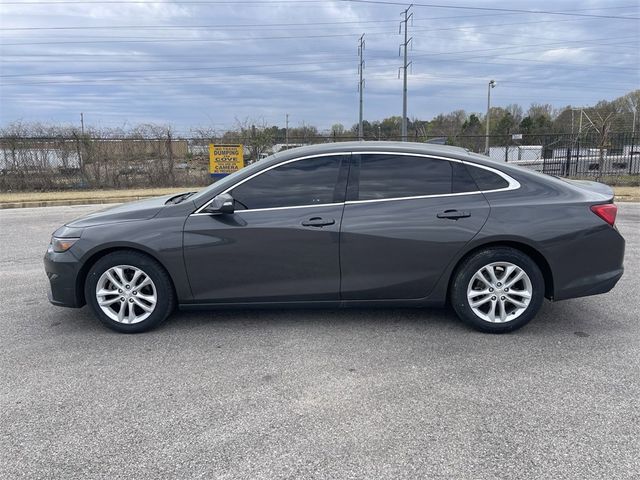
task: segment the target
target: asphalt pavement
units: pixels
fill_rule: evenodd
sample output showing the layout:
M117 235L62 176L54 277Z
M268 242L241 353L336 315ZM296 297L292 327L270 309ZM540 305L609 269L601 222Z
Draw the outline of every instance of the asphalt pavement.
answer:
M519 332L499 336L476 333L459 322L451 311L388 309L231 311L175 314L159 330L139 335L122 335L104 329L86 308L77 311L49 305L42 259L52 230L69 219L104 207L84 206L0 210L0 478L90 478L325 479L493 479L623 479L640 478L640 204L621 204L617 223L627 241L626 272L618 286L609 294L554 303L546 302L537 318Z

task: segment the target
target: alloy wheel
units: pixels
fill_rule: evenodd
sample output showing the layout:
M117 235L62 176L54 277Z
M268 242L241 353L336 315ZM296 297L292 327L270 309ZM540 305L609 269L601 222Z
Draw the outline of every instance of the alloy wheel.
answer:
M470 307L474 314L483 320L493 323L503 323L511 321L522 315L527 309L531 301L533 293L532 283L526 272L518 266L509 262L494 262L480 268L472 277L467 288L467 299Z
M118 265L110 268L101 275L96 286L96 299L99 307L109 318L119 323L132 324L141 322L150 316L154 310L157 303L157 291L154 283L147 273L137 267L129 265Z

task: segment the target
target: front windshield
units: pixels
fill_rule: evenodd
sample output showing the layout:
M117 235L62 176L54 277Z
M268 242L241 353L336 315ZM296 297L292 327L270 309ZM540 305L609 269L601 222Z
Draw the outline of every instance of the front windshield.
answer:
M207 196L212 189L217 188L224 188L233 184L240 175L247 173L251 174L252 172L257 171L261 168L264 162L274 157L274 155L271 155L243 168L216 181L207 187L202 189L189 198L191 200L197 203L200 198Z

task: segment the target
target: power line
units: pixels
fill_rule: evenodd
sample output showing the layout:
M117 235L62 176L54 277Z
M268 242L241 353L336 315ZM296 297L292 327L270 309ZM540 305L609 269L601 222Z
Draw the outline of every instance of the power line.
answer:
M632 83L624 84L610 82L605 86L595 86L590 84L560 81L560 85L554 86L554 89L560 89L567 88L574 89L577 87L584 91L610 91L611 87L626 89L627 88L635 88L638 86ZM455 79L457 84L463 84L478 85L478 80L485 80L484 77L477 77L465 79L463 74L454 75L438 74L433 74L431 71L426 73L430 79L436 80ZM527 86L541 87L546 89L550 87L548 82L538 82L522 80L520 76L516 77L500 76L500 81L503 86L506 84L506 88L511 84ZM390 72L384 73L369 73L368 77L381 77L390 78ZM419 71L413 75L422 75ZM516 78L516 80L509 79Z
M168 58L185 59L203 59L203 54L194 55L178 54L169 54L162 52L150 52L134 53L126 52L127 58L122 58L123 52L113 53L73 53L63 52L61 53L41 53L19 54L2 54L1 60L8 58L23 58L76 57L86 58L93 61L95 57L112 57L124 60L145 61L145 57L151 56L162 59ZM353 57L353 54L336 54L335 51L321 51L317 52L300 54L301 56L308 57L323 55L330 55L331 57L340 56L346 56ZM215 54L214 59L227 57L238 58L236 53L228 54ZM256 54L254 55L243 55L242 58L245 59L253 57L264 58L264 54Z
M333 60L317 60L302 62L293 62L266 64L242 64L208 67L188 67L163 69L109 70L79 71L53 72L43 72L20 74L8 74L0 75L0 78L15 78L41 76L86 75L94 75L129 74L183 71L229 69L244 68L263 68L267 67L346 63L352 61L347 59L343 60L336 60L335 57L344 57L351 58L351 55L345 54L341 55L332 55ZM511 47L498 47L500 48L464 50L459 51L427 53L415 55L421 57L425 56L430 57L456 55L479 52L507 50ZM562 66L575 66L581 68L591 68L637 71L635 67L627 67L615 65L591 64L577 64L564 62ZM514 58L515 61L533 62L551 65L557 65L557 63L523 58ZM509 50L508 55L515 55L525 53L530 53L536 50L525 49L518 51ZM475 54L473 58L504 58L504 55L496 55L480 56ZM548 46L566 43L564 42L554 42L550 43L534 44L529 46ZM458 62L466 60L457 58L447 58L442 61ZM386 57L374 57L374 60L386 60ZM143 59L137 59L137 63L144 63Z
M88 26L84 25L61 26L57 27L0 27L0 31L20 31L61 30L128 29L152 29L156 30L171 29L207 29L214 28L218 29L249 28L294 27L306 28L312 26L378 24L383 23L396 24L395 20L381 20L374 20L338 21L332 22L280 23L267 24L263 23L243 24L220 24L198 25L187 24L179 25L144 25L140 24L107 26L103 25ZM491 24L468 25L463 27L452 27L452 29L467 28L515 25L562 22L581 21L588 20L588 18L572 18L574 19L537 20L537 21ZM424 20L430 21L434 20L472 18L491 16L508 16L519 15L512 13L497 14L490 14L458 15L451 16L425 17ZM613 8L635 8L632 6L625 7L610 7ZM414 25L423 26L421 22ZM440 28L434 30L446 30Z
M417 7L422 7L446 9L487 11L529 14L560 15L567 16L575 16L595 18L617 19L630 20L640 20L640 17L619 16L576 13L575 9L573 12L560 11L538 10L512 9L513 8L488 7L467 6L453 5L436 4L428 3L413 3L412 6ZM406 3L399 1L373 0L335 0L340 2L351 3L377 4L388 5L405 5Z
M211 42L234 41L239 39L220 39L182 38L162 37L158 38L148 37L116 37L110 36L90 39L66 41L54 41L22 43L4 43L5 46L40 45L45 44L118 43L164 43L168 41L189 42ZM548 20L526 22L472 25L438 28L414 29L415 32L424 31L431 32L451 30L465 30L477 28L486 28L502 26L577 21L586 20L583 18L576 19ZM303 28L314 25L337 25L348 24L393 22L384 20L374 20L358 22L312 22L307 24L277 23L261 26L299 26ZM246 37L239 40L251 40L291 38L319 38L321 35L310 35L308 36ZM112 28L110 27L27 27L23 29L40 28L64 29L71 28L86 29L95 28ZM131 25L115 27L113 28L169 28L173 26L141 26ZM219 25L210 25L190 26L185 25L174 27L187 28L217 28ZM238 24L225 26L229 27L255 28L261 24ZM390 34L387 30L378 31L369 30L365 33ZM322 37L359 35L355 32L352 34L322 35ZM503 33L498 34L486 32L480 32L484 35L495 35L503 37ZM537 36L527 36L517 35L516 38L540 38ZM431 19L446 18L457 18L455 17L435 17ZM15 28L20 31L23 28Z
M260 24L221 24L199 25L126 25L100 26L78 26L44 27L22 27L0 28L0 31L67 30L122 29L134 29L138 30L145 29L182 29L186 28L195 29L207 29L214 28L218 29L233 28L260 28L283 27L295 27L306 28L310 26L347 25L356 24L354 25L377 23L397 23L393 20L361 20L357 21L331 22L284 23Z
M165 80L201 80L201 83L193 83L189 85L207 85L214 82L209 81L217 75L209 74L205 77L198 75L175 75L169 76L98 78L92 79L77 79L11 83L1 83L3 87L9 86L56 85L92 86L99 85L110 85L119 87L123 86L122 79L127 78L127 86L134 84L148 84L157 80L157 85L166 85ZM569 88L575 90L574 86L579 87L581 91L609 91L613 87L623 89L632 89L637 88L637 84L633 83L626 84L608 83L606 87L594 87L593 85L581 84L559 81L560 85L553 88ZM327 74L326 67L317 69L290 70L271 72L255 72L234 74L234 78L239 77L260 77L299 74L316 73ZM457 83L476 85L477 80L460 80L465 74L455 75L434 75L428 73L430 79L436 80L455 78ZM549 88L549 83L542 83L508 80L508 77L501 77L500 81L504 83L538 87L545 89ZM380 78L390 78L390 72L383 73L369 73L367 77ZM225 73L219 73L220 81L215 83L229 84L229 75Z
M167 88L166 80L175 80L194 79L207 81L201 86L220 85L228 86L230 82L225 78L213 81L197 76L175 76L171 77L163 77L147 79L139 78L131 79L136 82L131 82L127 85L142 85L149 86L156 85L163 88ZM581 89L581 94L600 91L606 91L610 93L612 88L615 88L622 91L628 91L630 87L611 85L608 89L590 87L585 89ZM282 75L289 76L293 73L327 73L323 70L312 70L314 71L282 72L273 72L268 75L275 77ZM534 83L524 82L517 82L525 86L530 86L537 87L544 91L548 91L549 84L542 85ZM136 90L136 96L145 93L154 95L158 92L154 90ZM437 84L433 84L429 88L430 95L433 95L434 89L442 90L442 87ZM102 84L107 86L118 87L122 87L121 82L115 80L115 83ZM257 81L262 79L262 76L254 74L252 75L238 75L241 77L255 77ZM423 90L417 88L416 93L416 97L424 97ZM82 85L74 82L74 86L80 87L84 86L89 87L93 87L95 83ZM567 101L570 97L564 94L562 98L557 98L558 101ZM475 86L478 82L469 80L461 82L473 85ZM451 98L463 97L466 95L456 92ZM565 87L556 87L559 89L571 89L575 94L575 88ZM438 92L438 98L448 98L448 96ZM255 83L245 85L247 88L254 88ZM184 92L177 92L171 97L180 96ZM5 101L11 97L6 94L2 94ZM117 95L130 95L125 91ZM76 91L77 96L83 95L80 91ZM12 97L19 98L20 94L16 94ZM21 94L30 96L32 92ZM449 89L449 83L443 87ZM205 92L205 95L210 95L210 92ZM42 92L38 95L47 95ZM505 80L509 83L515 83L511 81ZM539 100L539 98L533 98L533 100ZM454 77L459 80L461 77ZM531 87L525 90L530 91ZM51 93L53 96L58 94ZM475 98L475 95L470 95Z
M146 40L93 40L71 41L56 41L38 42L16 43L5 43L1 46L19 46L42 45L57 45L99 43L150 43L197 42L210 43L255 40L269 40L292 39L319 38L346 37L350 37L357 36L357 33L349 34L306 35L300 36L280 36L258 37L225 38L223 39L174 39L170 38Z
M519 35L508 35L514 39L532 39L539 40L541 36L523 35L517 34ZM505 37L505 33L492 33L484 31L476 33L487 36L492 36L501 38L501 39ZM576 42L591 43L595 41L594 39L583 39L581 40L565 40L565 42ZM434 32L439 30L437 29L414 29L414 31L421 31ZM466 30L466 27L455 28L461 30ZM628 38L640 38L640 37L625 37ZM448 29L441 29L444 30L450 30ZM475 28L474 26L470 28Z
M456 58L434 58L433 61L445 62L468 63L487 65L520 66L528 66L523 64L513 63L514 62L527 62L558 67L558 66L585 69L613 70L616 71L623 70L632 72L636 72L639 70L635 67L623 67L615 65L587 64L581 64L562 62L547 62L533 59L515 58L511 58L499 55L492 55L485 58L501 58L512 61L512 63L504 63L481 61L468 60ZM479 59L484 57L475 57Z
M57 45L107 43L157 43L178 42L201 43L211 43L237 41L268 40L318 38L330 38L355 36L359 36L362 32L352 32L354 33L295 35L282 35L259 37L221 38L186 38L162 37L158 38L148 37L100 37L92 39L53 41L10 43L3 43L2 46ZM639 38L636 36L630 37L608 37L597 39L565 40L564 43L591 43L602 40L607 40L621 38ZM421 32L423 31L432 32L446 30L464 30L476 28L476 26L467 26L463 27L449 27L438 29L414 29L413 31ZM373 31L369 30L365 32L377 36L393 35L393 33L386 30L380 31ZM503 37L504 33L496 34L498 33L481 32L482 35L493 35ZM538 36L527 36L517 35L512 38L533 38L538 39ZM502 26L505 24L498 24L497 26Z
M584 98L565 96L561 97L534 96L524 96L518 93L514 93L503 99L502 104L517 101L529 100L538 102L543 101L549 101L570 102L574 99L579 102ZM478 99L478 95L473 93L462 93L454 92L445 94L438 94L438 98L455 100L462 98ZM131 106L131 98L120 92L109 94L108 100L112 103L124 103L129 109ZM172 98L191 98L206 99L213 100L209 92L192 93L178 93L172 93ZM140 96L148 95L162 103L158 96L158 92L153 90L141 91ZM78 93L79 98L91 98L100 97L100 99L104 99L102 95ZM10 98L20 99L24 98L29 99L31 98L29 93L15 94ZM418 91L415 96L421 98L426 97ZM146 106L149 102L145 100L142 106ZM226 99L218 99L223 103ZM218 83L225 83L223 79ZM594 95L598 95L594 90Z
M102 82L117 82L112 85L118 86L122 86L122 78L126 78L129 82L129 85L136 82L145 79L140 77L117 77L115 78L78 79L76 80L72 79L60 80L31 82L9 83L0 83L1 86L20 86L43 85L69 85L80 86L84 84L88 86L93 86ZM290 70L268 72L235 73L233 77L258 77L263 80L266 75L272 76L289 75L299 73L327 73L327 68L316 68L318 69ZM201 79L203 85L210 83L209 80L212 75L208 74L206 79L201 75L187 76L151 77L150 80ZM219 82L229 86L229 75L223 72L219 74L222 78ZM184 71L191 71L191 69L184 69ZM167 85L163 82L162 85Z
M473 53L491 51L509 50L515 48L525 48L524 52L530 51L528 47L552 46L576 43L582 44L589 43L595 43L594 47L597 48L600 46L613 45L620 45L617 43L602 43L611 40L624 40L635 39L635 36L628 36L624 37L609 37L586 40L566 40L555 42L549 42L534 44L523 45L515 44L504 44L499 47L466 50L445 52L435 52L421 53L413 56L434 56L467 53ZM635 42L637 40L631 40L627 42L621 42L624 44ZM418 52L425 52L422 50L414 50ZM587 46L586 48L591 48Z
M50 41L19 43L4 43L3 46L59 45L66 45L70 44L83 45L91 43L117 43L121 44L134 43L165 43L176 42L199 43L209 43L239 41L265 40L274 39L306 39L342 37L358 37L363 32L350 32L352 33L335 34L286 36L251 37L229 38L202 38L150 37L110 37L87 38L80 40ZM580 43L585 44L596 43L599 39L580 39L578 40L562 40L555 43ZM373 36L381 36L394 35L394 33L385 30L381 32L364 31ZM512 39L541 38L538 36L529 36L513 35ZM38 54L41 56L64 56L73 55L65 52L57 54ZM438 29L414 29L413 32L433 32L438 31ZM601 40L607 40L627 38L640 39L635 37L606 37ZM481 32L482 35L495 36L504 37L504 33L496 34ZM518 44L501 44L506 46L523 46ZM93 53L85 55L95 55Z
M460 10L485 11L524 14L531 14L577 16L600 18L632 20L638 20L640 17L575 13L581 11L614 9L627 7L606 7L567 11L535 10L504 8L437 4L433 3L414 3L413 6L418 7ZM214 5L218 4L222 5L229 4L249 6L271 6L277 4L323 4L324 0L272 0L268 1L260 0L173 0L172 5ZM105 5L112 4L116 5L129 4L150 4L167 3L163 0L43 0L27 0L23 1L15 1L3 2L4 5L70 5L101 4ZM352 3L386 5L403 6L407 3L400 1L378 0L335 0L344 3Z
M0 78L10 78L38 76L63 75L78 75L101 74L109 75L110 74L133 73L151 73L166 72L203 70L201 71L226 69L247 68L257 68L287 66L327 64L352 62L352 60L330 60L328 61L298 62L271 64L251 65L230 65L210 67L196 67L169 69L153 69L131 70L90 71L70 72L51 72L27 74L16 74L0 75Z

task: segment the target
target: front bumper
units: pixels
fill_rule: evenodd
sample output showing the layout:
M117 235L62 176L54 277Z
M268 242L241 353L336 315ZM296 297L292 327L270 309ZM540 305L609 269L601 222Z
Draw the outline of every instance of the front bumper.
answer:
M44 267L48 278L50 287L48 293L49 301L54 305L75 308L83 307L84 303L82 292L78 291L77 284L77 280L80 269L80 264L76 257L69 251L61 253L56 253L49 249L44 257Z

